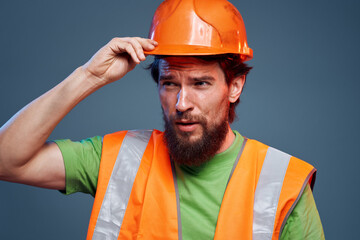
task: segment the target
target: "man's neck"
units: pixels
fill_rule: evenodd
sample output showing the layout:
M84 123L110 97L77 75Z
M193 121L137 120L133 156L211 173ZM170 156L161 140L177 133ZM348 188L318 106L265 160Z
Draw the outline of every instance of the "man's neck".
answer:
M218 151L215 153L218 154L225 151L227 149L231 146L235 139L235 135L231 128L230 129L230 125L228 125L228 131L226 135L225 139Z

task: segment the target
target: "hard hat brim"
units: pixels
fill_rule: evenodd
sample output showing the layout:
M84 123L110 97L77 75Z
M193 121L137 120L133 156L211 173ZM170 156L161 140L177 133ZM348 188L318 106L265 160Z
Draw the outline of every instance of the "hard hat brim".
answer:
M253 52L251 48L245 48L243 47L241 52L239 51L234 51L234 49L216 48L212 47L208 47L193 45L167 45L159 44L154 50L150 51L145 51L143 52L147 55L160 55L183 56L187 56L208 55L231 54L237 54L241 55L241 57L242 61L246 61L251 60L253 56Z

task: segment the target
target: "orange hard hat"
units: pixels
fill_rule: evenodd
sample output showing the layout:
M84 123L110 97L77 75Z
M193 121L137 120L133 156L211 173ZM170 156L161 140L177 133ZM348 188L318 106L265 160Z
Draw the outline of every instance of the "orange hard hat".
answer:
M166 0L160 4L156 11L153 18L149 34L149 38L158 42L158 46L153 51L145 51L146 54L157 55L211 55L231 53L240 55L242 61L246 61L252 59L253 53L252 49L248 47L247 43L246 32L243 20L239 12L231 3L226 0Z

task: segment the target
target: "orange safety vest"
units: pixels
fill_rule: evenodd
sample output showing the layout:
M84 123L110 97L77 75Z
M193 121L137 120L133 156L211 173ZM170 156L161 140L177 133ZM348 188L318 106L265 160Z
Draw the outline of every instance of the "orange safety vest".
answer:
M174 167L170 160L166 146L163 140L163 133L157 130L146 131L123 131L107 135L103 138L103 146L96 194L88 230L87 240L96 239L182 239L179 200L176 178ZM254 140L246 139L239 153L239 158L235 165L224 195L218 217L214 240L228 239L279 239L287 219L300 197L307 183L313 186L316 170L310 164Z

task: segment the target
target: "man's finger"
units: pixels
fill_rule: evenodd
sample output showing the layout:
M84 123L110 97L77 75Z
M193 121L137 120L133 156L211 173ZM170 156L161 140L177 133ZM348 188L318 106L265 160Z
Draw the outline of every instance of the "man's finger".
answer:
M134 39L137 39L141 45L144 50L153 50L158 44L157 42L151 39L137 37Z
M134 48L131 43L126 42L125 45L125 51L130 55L134 62L138 64L139 62L140 64L140 59L138 57Z
M128 41L133 47L134 48L137 55L138 59L143 61L145 60L145 56L144 53L143 48L138 39L134 38L129 38Z
M108 45L113 53L113 54L117 55L118 54L125 53L129 54L135 63L140 63L140 61L133 47L129 42L124 40L124 38L113 38L109 43Z

